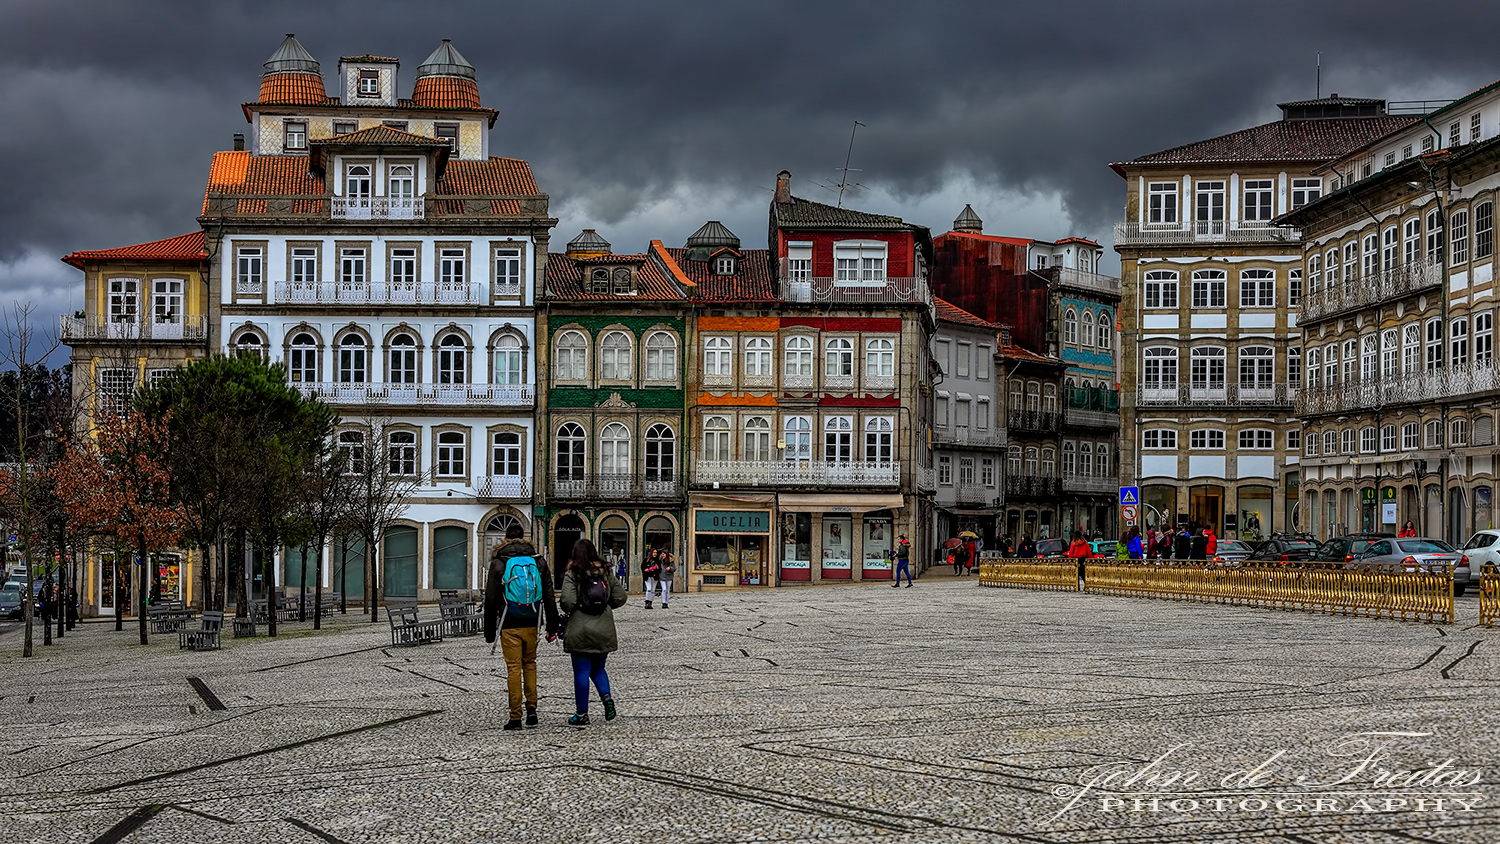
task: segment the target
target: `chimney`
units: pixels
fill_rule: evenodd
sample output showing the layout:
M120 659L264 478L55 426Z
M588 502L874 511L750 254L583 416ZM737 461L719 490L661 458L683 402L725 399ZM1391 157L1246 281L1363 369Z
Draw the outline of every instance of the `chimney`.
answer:
M1007 346L1012 345L1012 330L1010 326L1000 326L1000 344Z
M245 139L243 133L235 133L233 136L233 149L236 151L243 151L245 148Z
M775 203L780 204L790 204L792 200L790 189L790 181L791 175L789 171L784 170L778 173L774 198Z

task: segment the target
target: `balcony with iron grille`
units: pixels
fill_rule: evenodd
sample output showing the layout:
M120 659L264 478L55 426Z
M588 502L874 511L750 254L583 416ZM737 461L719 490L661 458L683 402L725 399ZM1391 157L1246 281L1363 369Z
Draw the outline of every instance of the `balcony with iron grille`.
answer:
M783 258L780 273L782 298L789 302L828 303L918 303L932 306L932 296L925 278L881 276L869 279L848 279L811 277L793 278Z
M1117 301L1121 296L1121 282L1119 278L1070 267L1050 267L1036 271L1057 285L1090 294L1100 295Z
M894 487L900 485L900 462L832 462L805 460L746 461L740 460L700 460L695 463L692 481L697 486L719 485L749 487L765 486L860 487Z
M1057 499L1061 492L1061 480L1058 476L1042 475L1008 475L1005 479L1005 495L1007 501Z
M1119 406L1119 391L1111 389L1074 387L1065 390L1063 415L1064 423L1069 429L1080 428L1101 428L1118 429L1120 425Z
M1136 407L1175 407L1208 408L1222 407L1233 408L1243 407L1290 408L1297 395L1297 388L1283 384L1261 385L1217 384L1213 382L1200 386L1176 384L1154 385L1143 382L1132 397Z
M958 506L967 507L992 507L998 505L999 497L999 491L996 487L970 482L959 482L952 486L954 503Z
M451 305L489 304L490 294L485 285L464 282L410 283L356 283L276 282L273 287L273 303L285 304L416 305L424 304ZM510 295L501 293L502 286L496 286L494 296ZM520 296L519 288L513 295Z
M476 217L546 217L550 200L544 195L429 195L407 199L373 197L367 200L319 195L211 193L205 199L204 216L238 218L393 221L447 219L459 220Z
M1299 305L1299 325L1305 325L1309 322L1372 307L1425 291L1441 288L1444 276L1444 267L1435 261L1424 261L1416 263L1399 265L1375 273L1354 277L1306 292Z
M679 500L684 490L680 476L668 473L652 473L646 476L628 473L601 473L597 474L554 474L547 477L548 498L555 501L666 502Z
M1492 360L1425 369L1418 373L1400 373L1364 380L1354 380L1334 385L1303 389L1297 396L1296 412L1299 417L1348 413L1390 406L1475 398L1494 398L1500 391L1500 367Z
M1051 434L1060 432L1060 414L1054 411L1018 410L1013 409L1007 412L1007 427L1010 434L1021 433L1044 434Z
M1117 478L1075 475L1062 476L1062 491L1066 493L1108 496L1112 497L1118 494L1119 487Z
M330 198L332 219L384 220L389 219L423 219L426 205L421 197L379 197L359 196L351 197L335 196Z
M304 394L317 397L330 404L381 405L530 407L535 403L535 391L532 385L472 384L407 384L356 382L292 382Z
M113 319L97 316L76 317L72 316L62 316L60 322L60 335L63 342L88 341L117 341L162 342L178 341L203 342L207 337L207 321L205 316L186 317L176 314L166 319Z
M1300 241L1302 236L1300 230L1286 227L1274 226L1269 221L1187 221L1162 225L1133 222L1117 222L1114 227L1114 243L1118 246L1187 245L1206 242L1253 243L1261 242L1288 243Z
M968 426L939 426L931 428L933 445L947 445L983 448L1004 448L1008 443L1006 430L987 428L980 429Z
M477 498L482 501L529 501L532 497L533 485L532 478L528 476L504 475L490 475L481 477L477 490Z

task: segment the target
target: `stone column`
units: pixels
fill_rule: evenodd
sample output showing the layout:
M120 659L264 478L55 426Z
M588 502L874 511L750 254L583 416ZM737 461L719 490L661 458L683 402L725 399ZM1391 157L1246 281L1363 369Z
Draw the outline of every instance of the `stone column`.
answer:
M851 517L851 531L853 535L850 540L851 574L851 580L856 581L862 580L863 550L863 523L864 513L854 513Z
M814 583L821 581L822 547L821 543L822 529L822 513L815 512L811 514L809 566L810 566L810 580Z

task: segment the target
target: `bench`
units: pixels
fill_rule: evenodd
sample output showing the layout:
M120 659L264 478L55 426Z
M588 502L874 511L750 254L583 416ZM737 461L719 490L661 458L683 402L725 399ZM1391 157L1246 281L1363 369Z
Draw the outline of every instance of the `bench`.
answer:
M453 599L441 602L439 608L445 636L461 637L477 635L481 632L482 622L482 615L479 605L473 601Z
M233 638L248 638L257 636L257 628L255 618L251 616L244 617L236 617L232 619L233 634Z
M339 607L342 603L342 594L338 592L324 592L321 597L321 603L319 607L319 611L322 616L328 617L337 612Z
M391 629L392 645L414 645L442 641L444 624L442 620L423 621L419 619L416 602L388 602L386 608Z
M148 620L154 632L164 634L176 633L193 618L193 612L182 601L164 601L148 607Z
M179 629L179 649L204 650L218 649L220 645L220 632L223 625L224 613L220 611L205 611L202 615L199 629Z

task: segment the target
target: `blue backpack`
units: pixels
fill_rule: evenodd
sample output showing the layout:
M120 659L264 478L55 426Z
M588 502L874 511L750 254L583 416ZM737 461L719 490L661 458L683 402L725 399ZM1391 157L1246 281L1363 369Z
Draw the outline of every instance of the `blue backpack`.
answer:
M542 600L541 577L537 561L533 556L515 556L508 559L505 567L503 584L506 603L505 614L524 619L535 619L538 612L537 608Z

